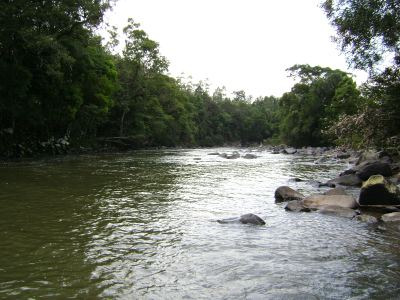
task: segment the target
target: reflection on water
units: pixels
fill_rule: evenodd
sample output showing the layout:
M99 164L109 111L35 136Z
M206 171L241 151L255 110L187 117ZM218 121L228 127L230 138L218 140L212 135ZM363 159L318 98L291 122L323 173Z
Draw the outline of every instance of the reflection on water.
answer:
M369 225L346 219L312 213L289 213L283 210L283 204L276 205L273 198L275 187L288 184L306 194L321 191L312 181L330 179L347 166L341 163L315 165L313 157L274 155L264 152L255 152L259 157L253 160L240 159L230 160L206 154L217 150L189 150L137 151L128 154L69 157L54 160L12 164L0 166L0 298L26 298L55 297L145 299L185 298L250 299L338 299L395 298L400 295L400 235L398 225ZM215 219L236 216L249 212L259 214L268 224L262 227L236 224L218 224ZM302 182L289 181L293 177L302 178ZM234 149L216 149L226 153Z

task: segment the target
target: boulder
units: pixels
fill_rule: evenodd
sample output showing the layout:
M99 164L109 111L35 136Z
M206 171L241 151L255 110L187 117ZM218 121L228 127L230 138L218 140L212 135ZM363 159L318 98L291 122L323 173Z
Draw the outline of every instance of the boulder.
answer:
M217 155L223 158L227 158L228 156L228 154L226 153L221 153Z
M367 181L363 183L358 201L360 206L369 205L378 205L382 206L393 205L400 205L400 193L399 189L395 184L391 183L385 179L382 175L372 175Z
M289 201L285 207L285 210L295 212L309 212L312 210L309 208L304 206L301 201L295 200L291 200L293 201Z
M345 188L340 187L336 187L336 188L331 189L323 193L325 195L348 195L344 189Z
M354 218L357 214L358 213L354 210L350 208L343 207L334 205L328 205L330 206L325 206L318 210L319 213L328 215L332 215L346 218L350 218L350 219Z
M247 214L240 216L239 221L243 224L264 225L266 224L265 221L258 216L254 214L250 213L248 214Z
M244 155L243 158L248 159L253 159L257 158L257 155L249 153L248 153Z
M394 213L390 213L382 215L381 220L384 222L400 222L400 212L392 212Z
M352 196L346 195L325 195L315 194L305 198L302 202L304 206L311 208L319 208L327 206L337 206L347 208L355 208L358 206L356 201Z
M297 149L290 147L283 149L283 153L286 154L295 154L297 151Z
M392 170L389 164L385 162L377 161L367 164L359 169L356 173L361 180L365 181L373 175L381 175L386 177L388 176L392 176L393 174Z
M326 185L332 187L336 187L337 185L350 186L361 186L362 182L358 175L354 174L345 174L347 175L340 176L334 179L330 180L326 183Z
M363 214L359 215L358 215L354 218L358 221L373 224L371 223L376 223L378 222L377 218L374 217L369 215Z
M294 200L300 200L304 199L304 195L298 192L287 186L281 186L277 188L275 192L275 202L277 203Z

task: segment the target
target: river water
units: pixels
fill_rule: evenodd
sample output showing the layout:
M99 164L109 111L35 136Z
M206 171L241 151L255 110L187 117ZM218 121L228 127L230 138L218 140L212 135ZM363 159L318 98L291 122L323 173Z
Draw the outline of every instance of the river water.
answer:
M315 156L273 155L266 151L254 151L258 158L229 160L207 154L214 151L229 152L237 149L217 149L161 150L137 151L121 154L73 156L30 162L11 163L0 165L0 298L9 299L71 298L88 299L400 299L400 229L398 225L371 225L348 219L314 213L291 213L284 210L284 204L274 204L274 190L281 185L289 185L307 194L324 190L311 182L330 179L349 166L344 162L314 165ZM266 226L216 223L216 219L238 216L247 213L256 213L266 221ZM293 177L302 178L304 182L292 182ZM238 149L244 154L249 149Z

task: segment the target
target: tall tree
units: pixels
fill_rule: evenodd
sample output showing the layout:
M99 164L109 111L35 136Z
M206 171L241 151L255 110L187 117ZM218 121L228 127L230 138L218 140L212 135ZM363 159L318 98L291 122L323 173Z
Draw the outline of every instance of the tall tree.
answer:
M5 0L0 3L0 127L0 133L5 129L12 134L1 137L16 145L37 140L44 140L65 135L70 125L84 104L92 104L104 110L110 103L111 86L115 72L109 58L102 51L100 41L94 37L93 30L101 23L104 12L110 7L110 0L86 0L72 1L50 0L37 1L29 0ZM96 80L101 77L101 84ZM94 89L88 89L91 84Z

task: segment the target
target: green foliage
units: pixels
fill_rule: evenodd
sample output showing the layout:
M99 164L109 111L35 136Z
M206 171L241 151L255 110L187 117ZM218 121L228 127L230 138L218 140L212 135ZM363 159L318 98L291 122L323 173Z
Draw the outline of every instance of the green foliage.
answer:
M254 100L243 91L235 91L232 97L227 97L224 88L218 88L211 94L206 83L201 82L196 84L184 83L167 75L168 61L160 52L158 43L152 39L130 18L124 30L124 48L121 54L112 54L120 42L115 28L110 30L111 40L104 46L92 30L102 21L103 12L110 6L110 1L92 0L68 1L8 1L0 3L0 156L21 156L43 151L54 153L64 152L70 144L77 147L99 141L111 140L115 145L143 147L158 146L211 146L229 144L256 144L266 141L280 142L279 136L286 142L297 146L308 145L318 145L330 142L330 137L324 134L324 129L339 120L341 115L352 115L358 111L362 99L353 80L344 72L316 66L296 65L289 69L291 75L299 79L298 83L280 99L273 97L261 97ZM394 89L378 95L388 103L394 103L398 87L392 84L399 74L394 73L389 76L375 79L380 87L390 83ZM376 98L378 93L376 88L370 95Z
M359 105L360 101L359 93L353 80L348 74L342 71L319 67L320 66L312 67L308 65L296 65L288 69L290 76L297 78L299 82L295 84L291 91L283 95L280 102L281 123L280 127L281 137L284 142L296 146L316 146L330 143L330 137L324 134L324 130L337 121L341 114L353 114Z
M323 7L329 19L338 32L337 40L340 44L344 52L349 56L350 60L356 67L364 69L371 69L386 56L390 53L395 59L399 60L400 46L400 2L397 0L369 0L365 1L351 0L327 0L323 2Z
M0 3L0 93L1 97L0 112L0 129L10 129L11 134L7 136L6 144L34 148L39 141L46 141L54 137L62 137L69 134L70 128L80 114L90 118L99 111L106 111L112 101L110 97L115 83L115 71L113 63L104 51L98 38L94 37L92 31L102 20L103 13L109 6L109 1L92 0L70 1L37 1L7 0Z
M364 88L366 100L363 109L359 110L358 116L361 121L366 112L376 110L380 112L376 118L370 115L375 122L363 124L371 127L362 129L374 133L378 127L380 131L370 137L375 144L384 143L384 140L392 140L395 136L399 137L400 123L399 115L400 109L400 2L396 0L370 0L366 1L346 0L326 0L322 5L331 22L337 30L337 40L353 65L358 68L370 71L371 78ZM382 71L378 70L383 68L381 63L387 67Z

